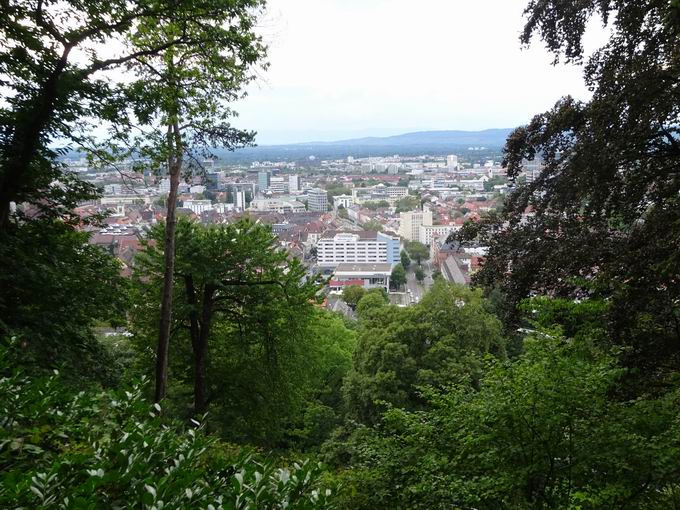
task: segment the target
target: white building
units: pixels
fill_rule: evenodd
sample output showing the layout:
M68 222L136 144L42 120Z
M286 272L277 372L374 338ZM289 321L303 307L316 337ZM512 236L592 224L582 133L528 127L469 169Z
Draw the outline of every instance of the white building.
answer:
M190 209L194 213L198 215L205 211L212 210L213 208L211 200L185 200L183 203L183 208Z
M307 191L308 203L308 207L309 211L320 212L328 212L328 198L326 190L316 188L312 188Z
M254 199L250 204L250 209L257 211L288 213L292 212L293 213L305 212L305 207L303 203L293 200L288 201L277 199Z
M462 227L459 225L420 225L420 232L419 241L424 244L429 246L435 238L443 236L448 237L452 232L460 230Z
M398 236L380 232L337 232L333 231L324 234L317 244L317 262L320 267L333 267L343 263L387 263L391 264L400 262L401 241Z
M352 206L354 203L353 197L350 195L338 195L334 197L334 206L337 208L341 206L342 206L346 209Z
M420 230L422 225L429 226L433 225L432 212L426 209L427 210L419 211L404 212L400 213L400 220L399 235L404 239L410 241L420 241Z
M289 192L294 193L298 192L301 190L300 183L300 179L299 175L293 174L295 175L290 175L288 180L289 188Z
M343 263L338 265L334 272L333 276L328 285L332 291L341 291L346 287L352 285L357 285L368 289L373 288L383 288L388 291L390 283L390 278L393 264L387 263Z
M235 204L236 208L243 210L245 210L246 206L246 196L244 191L237 191L235 194Z
M279 194L283 194L288 192L289 184L287 180L283 177L278 176L276 177L271 177L268 189L269 192Z
M458 170L458 157L455 155L448 155L446 159L446 163L448 171L451 172Z

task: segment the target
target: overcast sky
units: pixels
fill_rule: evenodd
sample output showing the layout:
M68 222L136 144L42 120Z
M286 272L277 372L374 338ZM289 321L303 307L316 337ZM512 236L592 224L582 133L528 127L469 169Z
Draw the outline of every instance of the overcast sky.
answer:
M249 96L237 105L241 117L235 122L239 127L258 130L258 144L267 144L339 139L371 135L389 135L412 131L450 129L474 130L517 126L526 123L534 114L550 108L560 96L568 94L587 99L588 93L582 82L581 69L573 66L551 66L552 58L537 39L529 50L521 48L518 37L523 25L522 11L528 0L269 0L268 12L261 22L260 31L268 44L270 68L249 89ZM604 31L596 25L590 34L591 47L604 40Z

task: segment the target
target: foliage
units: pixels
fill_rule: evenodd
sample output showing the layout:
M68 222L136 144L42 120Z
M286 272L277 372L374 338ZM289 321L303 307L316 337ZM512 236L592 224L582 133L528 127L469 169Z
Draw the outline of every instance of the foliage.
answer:
M390 302L384 289L371 289L365 294L357 304L356 311L359 318L363 320L369 317L374 311L379 309Z
M422 261L429 259L429 249L423 244L417 241L407 241L405 247L411 259L415 260L419 266Z
M418 282L422 283L423 282L425 278L425 274L422 268L421 267L417 267L415 271L415 278L416 278Z
M411 260L408 254L405 250L402 250L400 254L400 258L401 264L405 270L408 270L410 266L411 262Z
M349 219L349 214L347 210L347 209L343 206L342 205L338 207L337 212L337 213L339 217L346 220Z
M382 201L370 201L364 202L361 206L370 210L374 210L374 211L380 208L386 208L390 207L390 203L385 200L380 200Z
M83 378L94 378L106 383L113 383L119 375L116 371L118 367L94 337L91 330L96 321L121 320L128 296L126 282L120 277L121 263L101 248L88 244L88 234L77 231L66 223L42 219L11 226L8 230L0 232L0 336L16 335L19 340L14 347L22 353L18 360L25 369L31 367L54 368L66 364L74 381Z
M489 509L506 508L678 508L677 466L680 460L680 426L676 411L680 396L678 388L657 399L626 401L611 400L610 391L624 374L613 357L597 351L586 341L568 341L551 331L544 331L525 341L526 352L515 361L489 360L477 390L462 381L440 391L425 392L429 409L413 412L391 407L375 429L359 428L345 441L342 453L350 468L342 477L346 486L344 508L405 508L422 509L467 508Z
M507 182L507 178L503 176L495 176L485 181L483 185L484 187L484 191L489 192L494 191L494 186L506 184ZM481 197L484 198L486 197Z
M412 211L417 209L421 207L421 202L419 198L414 196L407 196L398 200L396 204L396 213Z
M364 288L360 286L356 285L352 285L344 288L341 296L344 302L353 309L354 309L366 292Z
M482 357L488 351L504 356L504 345L499 322L487 312L480 292L438 281L417 306L400 308L377 302L370 308L364 305L369 296L362 299L357 308L361 324L353 366L343 388L346 398L349 415L360 422L370 424L378 423L383 407L379 402L387 402L395 406L410 409L419 409L424 403L419 389L428 385L440 388L457 381L474 382L480 378Z
M407 281L406 277L406 273L403 266L400 264L396 264L392 270L390 278L390 284L393 288L398 289L404 285Z
M541 158L544 167L531 183L519 186L507 199L504 210L477 226L468 225L467 235L490 247L489 256L475 280L489 289L497 287L506 295L505 321L512 329L518 319L517 303L535 293L571 298L592 297L610 302L607 320L611 341L626 348L625 365L637 368L641 385L664 386L672 373L680 368L680 334L678 329L680 286L677 241L680 236L680 181L676 172L680 161L680 90L676 85L680 72L680 57L677 51L680 23L677 16L677 2L649 0L615 0L572 2L533 0L527 8L523 42L528 44L534 35L540 36L557 59L580 64L584 58L582 40L589 18L600 17L613 32L605 44L585 60L584 79L594 93L587 103L565 96L550 110L534 117L529 124L516 130L507 141L504 162L511 180L519 181L524 161ZM522 218L527 207L533 208L535 215Z
M297 462L288 467L278 468L270 460L261 460L246 452L239 454L205 435L202 427L196 422L188 428L163 421L158 403L152 406L142 399L143 385L137 384L121 390L104 392L91 389L74 395L65 391L58 375L47 378L29 378L19 373L9 373L5 363L1 370L5 375L0 381L0 467L0 507L11 508L224 508L303 509L332 508L333 491L320 484L321 467L309 461Z
M369 220L369 221L363 224L362 226L363 230L368 231L382 232L384 228L382 224L379 221L375 220Z

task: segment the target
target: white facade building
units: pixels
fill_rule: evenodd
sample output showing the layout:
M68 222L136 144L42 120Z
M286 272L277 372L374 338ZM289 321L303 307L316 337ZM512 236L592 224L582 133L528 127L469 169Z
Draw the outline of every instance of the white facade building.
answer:
M294 213L305 212L305 207L303 203L292 200L288 201L276 199L254 199L250 204L250 209L255 211L276 212L283 213L290 212Z
M212 210L213 208L211 200L185 200L183 203L183 208L190 209L194 213L198 215L205 211Z
M461 225L421 225L419 241L424 244L429 246L435 238L443 236L446 237L452 233L461 229Z
M380 232L328 232L317 242L317 262L320 267L333 267L343 263L398 263L400 259L401 242L398 236Z
M393 264L387 263L343 263L338 265L330 282L329 286L332 291L340 291L351 285L357 285L368 289L373 288L383 288L388 291Z
M290 175L288 179L289 187L289 192L294 193L299 192L301 189L300 183L300 179L299 175L293 174L295 175Z
M246 206L246 196L244 191L237 191L235 194L235 204L236 208L243 210L245 210Z
M335 208L342 206L346 209L352 206L354 203L353 197L350 195L338 195L334 197L334 204Z
M309 211L320 212L328 212L328 196L325 190L316 188L312 188L307 191L308 201L308 207Z

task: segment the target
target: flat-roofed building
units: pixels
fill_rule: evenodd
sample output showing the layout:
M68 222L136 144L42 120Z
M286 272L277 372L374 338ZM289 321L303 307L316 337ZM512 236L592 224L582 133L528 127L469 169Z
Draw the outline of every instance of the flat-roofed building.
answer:
M342 263L337 266L329 283L329 286L332 291L340 291L351 285L357 285L367 289L376 288L383 288L387 291L389 290L390 280L393 264L389 263Z
M327 233L317 242L317 262L320 267L333 267L343 263L396 263L400 261L401 242L398 236L391 233L363 231L359 232L342 232L332 231Z

